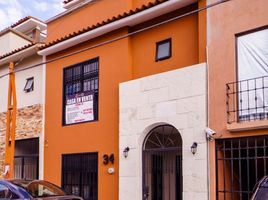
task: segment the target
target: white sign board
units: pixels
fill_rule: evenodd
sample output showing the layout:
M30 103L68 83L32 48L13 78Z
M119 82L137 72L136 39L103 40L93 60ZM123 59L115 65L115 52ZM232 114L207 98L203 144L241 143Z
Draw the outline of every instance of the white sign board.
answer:
M65 124L72 124L90 121L94 120L94 113L93 106L94 108L93 101L93 95L91 94L81 93L83 94L70 95L66 97L65 114Z

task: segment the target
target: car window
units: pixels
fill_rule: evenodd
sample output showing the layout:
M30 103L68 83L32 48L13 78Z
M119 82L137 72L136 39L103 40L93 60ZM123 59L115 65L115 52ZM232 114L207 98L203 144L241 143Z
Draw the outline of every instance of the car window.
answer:
M27 186L27 191L31 194L29 195L33 196L34 198L45 197L62 196L66 194L58 187L52 184L45 182L33 182Z
M263 200L268 199L268 188L264 187L260 187L258 191L257 192L256 196L255 196L254 200Z
M12 192L10 200L11 199L18 199L16 200L21 199L17 194L13 193Z
M11 195L11 193L9 189L4 185L0 184L0 199L10 199Z

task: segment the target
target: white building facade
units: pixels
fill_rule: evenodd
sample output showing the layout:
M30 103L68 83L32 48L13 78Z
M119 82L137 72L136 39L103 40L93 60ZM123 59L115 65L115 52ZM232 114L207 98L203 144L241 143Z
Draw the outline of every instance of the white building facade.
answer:
M0 146L1 150L0 155L0 173L1 177L4 168L5 162L6 114L7 110L9 78L8 74L10 62L14 63L17 104L16 135L14 165L14 178L19 178L34 179L43 177L43 129L44 108L45 78L45 65L38 65L43 62L43 57L38 55L37 52L39 46L46 37L41 32L46 30L46 24L43 22L31 17L26 17L10 27L0 32L0 88L1 92L0 99Z
M145 199L152 200L160 197L166 199L197 199L202 200L208 199L207 162L207 141L204 131L207 125L207 94L206 71L206 63L195 65L130 81L120 84L120 116L119 149L120 153L119 176L119 200L126 200L124 199L132 200ZM196 147L196 153L192 154L191 147Z

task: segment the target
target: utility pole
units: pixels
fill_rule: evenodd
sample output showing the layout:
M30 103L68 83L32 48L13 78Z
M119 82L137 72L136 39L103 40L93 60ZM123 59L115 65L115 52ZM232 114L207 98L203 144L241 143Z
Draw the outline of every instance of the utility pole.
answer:
M14 63L10 61L9 70L9 82L8 97L7 114L6 133L5 154L5 177L6 179L10 179L14 178L14 160L15 142L16 122L17 102L16 93L15 82Z

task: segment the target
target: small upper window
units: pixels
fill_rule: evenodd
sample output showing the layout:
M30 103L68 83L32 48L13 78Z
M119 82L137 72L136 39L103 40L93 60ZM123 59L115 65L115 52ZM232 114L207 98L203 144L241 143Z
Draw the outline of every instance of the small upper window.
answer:
M25 88L24 86L24 91L27 93L33 91L34 89L34 78L32 77L33 78L28 78L26 81Z
M167 39L156 43L156 61L159 61L170 58L171 56L171 38L169 39Z

